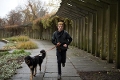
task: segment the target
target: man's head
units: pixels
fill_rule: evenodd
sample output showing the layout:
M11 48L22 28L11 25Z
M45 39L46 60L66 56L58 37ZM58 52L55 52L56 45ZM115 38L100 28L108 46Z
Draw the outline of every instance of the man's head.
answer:
M59 21L57 27L59 32L61 32L63 30L64 26L64 22L63 21Z

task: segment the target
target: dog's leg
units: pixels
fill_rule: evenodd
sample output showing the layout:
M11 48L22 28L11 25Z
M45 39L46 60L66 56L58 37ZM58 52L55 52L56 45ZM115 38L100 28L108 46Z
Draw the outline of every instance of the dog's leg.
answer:
M41 72L41 64L39 64L40 69L39 69Z
M31 71L31 73L30 80L33 80L33 77L34 69L30 69Z
M36 65L35 70L34 76L36 76L37 71L37 67Z

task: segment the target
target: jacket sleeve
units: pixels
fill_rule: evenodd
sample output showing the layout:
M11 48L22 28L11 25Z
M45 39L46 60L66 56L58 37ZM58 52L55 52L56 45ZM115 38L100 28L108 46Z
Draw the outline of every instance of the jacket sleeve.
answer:
M71 36L67 33L67 41L68 39L67 45L69 45L72 41L72 40Z
M55 31L52 36L52 42L55 46L57 44L55 35Z

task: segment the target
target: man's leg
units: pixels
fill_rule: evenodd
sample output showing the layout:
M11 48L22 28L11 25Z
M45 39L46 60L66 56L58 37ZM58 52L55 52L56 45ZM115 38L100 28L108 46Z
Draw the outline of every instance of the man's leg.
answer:
M58 62L58 74L61 75L61 56L57 56Z
M58 69L58 79L62 78L61 77L61 54L58 50L57 52L57 57Z
M66 58L66 51L62 51L61 60L63 68L64 66L65 68Z

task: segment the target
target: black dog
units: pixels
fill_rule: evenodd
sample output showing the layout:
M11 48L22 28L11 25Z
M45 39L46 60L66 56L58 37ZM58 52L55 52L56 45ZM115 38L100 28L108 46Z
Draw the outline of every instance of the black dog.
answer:
M43 56L39 56L40 54L33 57L28 56L24 58L25 62L28 66L30 68L31 74L30 80L34 79L33 78L34 75L35 77L37 70L37 64L39 64L40 70L41 72L41 65L43 61L43 60L46 56L46 51L45 50L41 50L40 52L42 55Z

